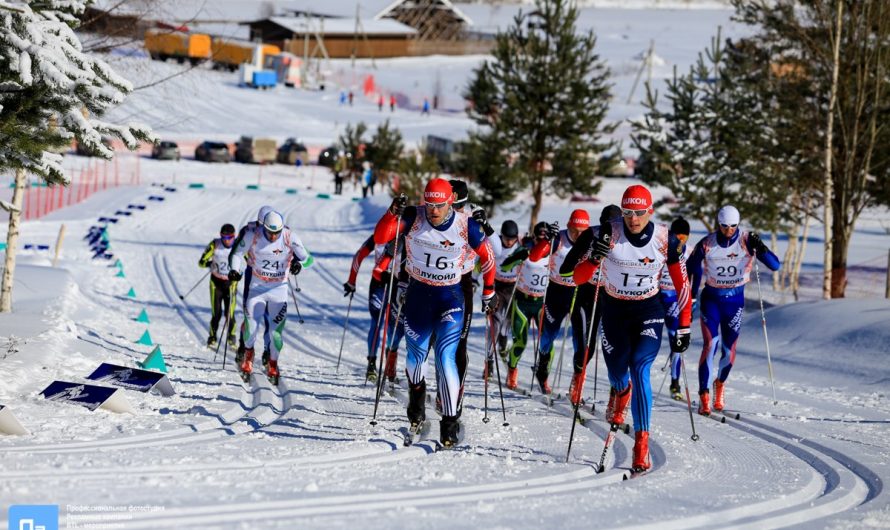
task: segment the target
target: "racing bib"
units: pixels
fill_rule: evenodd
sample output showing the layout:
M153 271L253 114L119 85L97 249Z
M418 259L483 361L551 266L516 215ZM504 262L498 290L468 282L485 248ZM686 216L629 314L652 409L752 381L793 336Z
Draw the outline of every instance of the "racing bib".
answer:
M214 251L211 260L210 266L211 274L219 279L228 280L229 265L228 260L229 255L232 249L225 247L222 243L221 239L217 238L214 241Z
M537 261L526 260L520 265L521 269L518 273L517 286L517 290L529 296L538 297L544 296L548 283L549 269L547 256Z
M268 282L285 282L291 257L290 242L290 233L289 229L284 229L280 237L274 242L269 241L260 227L254 236L249 255L249 259L253 272L253 276Z
M558 284L571 287L576 286L572 276L565 277L561 276L559 272L561 267L573 245L568 236L567 230L561 230L559 237L559 242L557 250L550 255L550 281L554 282Z
M747 239L747 232L741 232L735 242L726 248L720 246L717 241L716 233L709 234L703 243L704 257L704 272L706 284L712 287L724 289L737 287L745 284L749 281L754 257L750 255L744 243Z
M634 246L625 236L623 221L612 222L613 245L611 250L603 263L603 283L608 294L615 298L627 300L640 300L650 298L658 292L661 273L667 261L668 228L664 225L656 224L652 237L648 243L641 247Z
M453 212L454 218L450 226L444 230L438 230L427 221L425 208L418 207L416 219L406 235L407 264L406 269L409 275L416 280L433 286L448 286L458 284L463 271L465 256L465 248L468 237L468 216L458 211Z

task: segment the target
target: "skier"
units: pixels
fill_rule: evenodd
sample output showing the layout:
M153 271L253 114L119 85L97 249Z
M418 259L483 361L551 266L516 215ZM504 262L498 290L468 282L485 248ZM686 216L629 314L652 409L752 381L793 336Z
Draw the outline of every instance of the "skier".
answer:
M368 305L371 321L367 339L368 347L366 379L375 382L378 376L376 368L377 355L383 320L381 313L385 305L385 293L390 283L389 279L390 273L389 265L393 251L392 245L375 245L371 234L354 255L348 281L343 284L345 297L355 293L357 275L364 259L373 253L375 266L372 272L369 288ZM392 338L392 347L387 350L386 359L385 376L391 381L395 379L398 347L404 332L403 318L399 317L398 326L396 322L398 299L396 290L389 297L391 309L387 337Z
M674 344L679 324L678 318L679 314L679 308L677 304L677 293L666 266L662 273L659 286L661 299L665 312L665 326L667 330L669 345ZM670 392L673 399L679 401L683 401L679 380L681 373L681 359L679 353L671 350L670 355L670 369L671 377ZM683 245L683 259L687 260L692 251L692 246L686 245L690 232L689 223L682 216L672 222L670 230Z
M456 352L462 329L464 305L460 283L466 244L479 256L484 281L482 299L483 312L490 313L494 303L494 262L489 244L481 227L474 219L453 209L454 193L447 180L435 178L426 183L423 206L407 207L407 198L404 194L394 199L390 208L377 224L374 236L375 244L383 244L393 240L397 232L405 235L406 269L411 278L400 297L404 296L405 332L407 339L406 375L409 383L409 402L407 413L412 432L418 432L425 419L426 369L430 337L435 333L435 352L438 396L442 404L443 414L440 424L440 441L445 448L451 447L458 441L460 408L459 398L460 382L456 361Z
M571 318L574 351L573 362L573 376L569 390L569 396L572 404L579 404L582 398L582 377L585 365L585 356L588 364L594 356L590 352L594 349L596 333L600 326L603 304L599 304L593 309L593 303L597 287L602 285L602 281L595 278L578 286ZM601 227L621 218L621 208L616 205L609 205L600 212L599 225L586 229L576 240L560 267L560 275L564 277L572 277L574 269L578 263L588 259L592 243L599 235ZM593 327L594 333L589 333L591 323Z
M373 179L371 163L365 160L362 164L363 171L361 177L362 190L362 194L363 198L367 198L369 190L373 196Z
M227 319L228 327L225 331L230 346L235 347L235 323L234 314L237 283L229 280L228 275L228 257L235 238L235 227L227 222L220 228L220 236L211 241L205 249L199 261L199 267L204 268L210 268L210 284L211 316L209 336L207 342L208 348L215 348L217 340L217 331L221 315L224 309Z
M513 344L510 350L508 363L507 388L514 389L518 387L518 364L527 342L529 329L531 322L538 323L549 275L548 268L549 264L548 255L532 257L531 253L536 244L546 241L551 235L556 236L559 229L552 229L546 222L539 222L533 229L534 237L523 238L522 246L506 259L501 267L505 271L518 267L516 286L511 312Z
M272 210L264 216L262 224L247 232L230 254L229 259L230 270L229 278L235 282L241 278L245 263L252 268L253 284L245 301L245 321L244 332L246 349L240 369L244 382L248 380L253 367L254 347L258 329L265 319L267 327L271 327L270 356L265 375L277 386L280 374L278 360L283 341L282 336L287 316L287 301L289 285L287 273L298 275L303 267L311 266L312 258L298 237L285 226L281 214Z
M692 278L692 297L696 296L703 275L705 283L700 300L700 315L704 344L699 364L699 387L700 403L698 412L703 415L710 415L709 383L714 376L714 410L721 411L725 408L724 387L734 362L744 306L744 286L749 280L755 257L772 271L778 271L781 265L779 259L763 242L757 233L739 230L740 214L735 207L728 205L720 209L717 216L718 230L709 234L698 242L689 259L688 267ZM718 350L722 350L719 371L715 371L714 365Z
M340 150L337 157L333 169L335 184L335 189L334 193L338 195L342 194L344 174L348 172L348 162L344 151Z
M623 424L627 405L631 403L635 434L632 465L633 472L644 472L651 467L648 449L652 400L649 369L658 353L664 321L664 311L658 296L659 278L666 262L678 294L679 326L673 349L681 353L689 347L691 311L688 280L682 255L682 244L665 225L652 223L653 203L649 190L641 185L632 185L625 190L621 203L623 222L614 222L600 227L600 235L594 240L589 259L578 264L574 271L574 281L579 285L590 280L598 268L602 266L604 293L600 293L600 301L604 306L602 324L603 331L602 346L611 386L606 418L613 426Z
M535 374L542 392L549 395L552 391L548 381L552 357L553 344L557 337L564 318L573 308L574 297L576 290L571 276L562 276L559 270L578 237L591 225L588 211L576 208L571 214L566 229L558 232L552 243L549 239L541 242L532 250L530 258L533 260L549 256L549 278L540 325L540 342L537 354L537 369Z
M492 317L492 324L497 331L498 351L502 358L506 358L506 346L507 340L506 329L504 325L516 284L517 272L516 268L506 271L501 267L513 251L518 250L519 240L518 226L514 220L507 220L502 224L499 237L490 239L493 255L496 261L495 290L497 301L497 308ZM493 367L489 366L488 373L490 374Z
M249 222L239 230L238 236L233 243L233 248L237 247L247 232L255 230L257 226L261 224L266 214L274 210L272 206L264 205L259 209L256 221ZM245 303L249 297L249 290L252 278L252 268L247 264L243 276L242 311L246 311ZM246 324L246 320L242 320L239 334L239 343L235 359L236 365L240 365L243 360L245 350L244 337L244 329ZM270 347L270 335L268 321L265 326L263 340L264 348L262 354L263 365L268 363Z

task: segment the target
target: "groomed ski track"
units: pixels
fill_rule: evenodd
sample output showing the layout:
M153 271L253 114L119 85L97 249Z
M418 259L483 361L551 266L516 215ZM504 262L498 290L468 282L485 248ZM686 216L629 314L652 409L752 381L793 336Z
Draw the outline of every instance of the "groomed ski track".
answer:
M740 377L729 397L743 419L722 424L695 417L701 440L692 443L686 406L662 397L655 400L652 441L653 471L626 482L633 438L619 432L602 475L594 473L607 429L601 415L608 384L601 366L596 421L576 429L572 461L564 463L571 418L563 402L554 407L504 389L509 427L502 427L496 381L489 385L489 424L483 424L482 317L475 314L464 412L465 442L454 451L435 452L433 441L402 448L405 403L384 391L376 427L370 426L375 386L364 381L369 259L363 264L346 334L346 344L339 373L334 372L347 303L340 287L348 275L352 254L372 230L375 207L345 200L210 188L197 190L181 188L109 229L114 253L123 261L128 279L119 280L105 263L91 263L85 242L72 242L84 259L76 274L81 298L72 351L80 344L100 345L105 354L93 362L132 363L145 355L131 344L144 327L131 320L142 306L148 308L152 338L162 346L178 396L171 398L126 394L138 410L136 416L89 413L70 406L55 413L83 420L59 433L51 430L29 439L0 438L2 496L18 503L49 501L39 494L43 481L57 482L55 503L130 503L164 505L164 511L136 513L124 528L415 527L527 527L552 524L567 528L589 528L592 524L612 528L765 528L830 526L851 509L867 512L870 502L885 505L881 467L848 455L844 444L865 443L881 433L877 425L857 441L826 435L795 413L783 418L777 411L800 411L826 419L851 414L843 405L800 392L780 391L781 409L773 409L766 385L755 377ZM241 384L229 355L226 367L204 345L209 317L206 286L179 300L204 271L195 266L201 250L224 222L244 224L265 202L277 207L316 258L315 266L299 275L302 327L290 303L279 386L274 388L256 366L249 384ZM121 201L141 201L162 189L145 187L141 198L131 190L103 193L92 199L96 218L118 208ZM881 412L861 408L849 425L886 421ZM528 385L531 348L520 365L520 385ZM90 222L75 220L72 240L85 233ZM433 438L439 433L434 409L428 406ZM652 375L654 388L660 380L661 356ZM129 285L139 294L135 301L122 296ZM400 349L399 372L404 369L404 343ZM427 379L434 388L433 364ZM71 370L69 379L85 375Z

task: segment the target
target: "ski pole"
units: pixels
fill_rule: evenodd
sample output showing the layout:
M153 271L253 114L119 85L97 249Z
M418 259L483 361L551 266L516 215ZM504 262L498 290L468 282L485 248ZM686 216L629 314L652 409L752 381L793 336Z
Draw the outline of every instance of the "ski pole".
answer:
M483 375L484 383L484 410L483 423L489 423L490 419L488 416L488 397L489 379L491 375L489 372L489 362L492 358L491 346L493 342L491 335L492 327L489 318L486 318L485 335L486 354L485 361L485 366Z
M229 317L228 312L226 312L226 318L225 316L224 326L223 330L225 335L223 341L219 342L218 343L216 348L214 357L213 362L215 363L218 356L218 353L222 342L227 342L228 334L227 336L228 331ZM217 330L213 330L215 336ZM225 360L224 359L223 368L225 364Z
M292 299L294 303L296 312L298 317L298 321L300 324L304 324L304 320L301 315L298 302L295 294L294 289L289 281L288 284L290 288L291 286L290 292Z
M548 280L547 285L545 288L542 304L537 324L537 331L535 349L535 360L533 365L532 378L530 386L530 394L534 388L534 380L537 374L538 369L538 365L540 361L540 347L542 340L541 334L543 326L544 316L547 310L546 302L550 284L549 279L550 269L553 251L555 246L556 246L555 241L549 241L548 264Z
M381 347L385 346L386 340L387 329L389 318L389 311L391 300L391 295L396 272L396 266L399 261L398 257L398 246L402 216L401 213L397 216L392 262L391 266L388 290L385 308L386 314L384 319L383 338ZM381 383L382 377L378 374L378 382L375 397L374 409L370 425L377 425L376 416L379 405L381 390ZM382 370L382 359L384 352L381 352L380 372Z
M658 393L656 395L660 396L663 390L664 385L667 377L668 371L666 370L673 356L673 352L669 352L665 363L661 370L664 374L662 381L660 385Z
M192 292L209 276L210 272L208 269L208 272L203 275L190 290L183 295L179 296L180 300L183 300Z
M500 377L500 363L495 362L498 384L500 399L502 407L503 420L503 427L509 426L509 422L507 421L503 394L502 383ZM493 318L489 313L488 317L489 319Z
M683 354L679 352L681 366L683 375L688 408L692 430L692 434L691 439L696 442L699 438L695 430L691 401L689 390L684 358Z
M581 374L579 396L583 390L583 385L586 378L586 374L589 357L591 337L593 336L593 315L595 313L598 302L600 287L600 280L602 273L602 269L600 266L597 270L595 291L585 348L584 360ZM572 419L572 423L566 457L566 462L570 460L571 449L581 400L579 398L576 404L574 402ZM608 243L611 239L608 234L603 234L603 240ZM607 437L606 446L606 451L610 442L610 437ZM612 430L617 431L617 426L612 425ZM605 449L604 454L601 461L605 459Z
M563 361L564 350L567 339L569 324L573 313L578 290L577 285L573 291L573 295L568 314L564 317L568 320L564 324L564 330L563 339L561 345L557 368L556 388L559 388L561 381L561 376Z
M380 311L378 314L375 330L374 338L369 352L369 356L377 351L377 347L380 339L381 327L383 317L384 301L389 298L388 290L389 286L387 284L384 288L383 295L380 301ZM367 379L366 377L363 387L367 385Z
M348 324L348 322L354 295L354 292L349 294L350 295L343 331L341 338L341 345L339 351L336 368L338 372L345 340L345 336Z
M596 471L598 473L603 473L605 470L605 461L610 447L615 437L620 426L617 424L611 424L610 429L605 440L603 452L602 453Z
M755 264L755 274L757 281L761 314L762 323L767 355L769 376L774 400L774 406L778 403L776 396L775 384L773 374L773 370L771 361L770 348L768 338L762 292L760 278L758 262L755 255L754 266Z

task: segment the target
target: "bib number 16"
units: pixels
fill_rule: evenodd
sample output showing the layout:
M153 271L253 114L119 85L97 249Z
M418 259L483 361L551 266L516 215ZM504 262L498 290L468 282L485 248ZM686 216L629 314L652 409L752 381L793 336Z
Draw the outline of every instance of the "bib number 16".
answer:
M430 253L423 253L426 258L426 267L434 267L439 270L444 270L450 267L451 264L446 256L441 256L436 259L434 263L431 263L432 257Z

